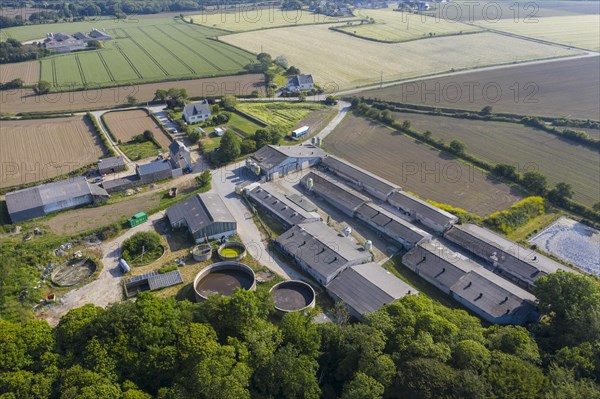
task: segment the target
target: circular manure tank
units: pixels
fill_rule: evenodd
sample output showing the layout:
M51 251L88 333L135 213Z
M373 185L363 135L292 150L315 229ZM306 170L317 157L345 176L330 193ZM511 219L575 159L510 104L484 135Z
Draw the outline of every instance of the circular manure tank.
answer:
M200 262L209 260L212 256L212 247L208 244L202 244L195 246L192 250L192 256L194 260Z
M253 270L248 266L242 263L229 261L225 261L216 263L204 269L196 275L193 285L196 299L199 303L212 295L218 294L226 296L232 295L235 289L239 288L253 291L256 287L256 279Z
M314 308L316 295L313 288L308 284L302 281L296 280L282 281L271 288L270 292L274 300L276 310L281 314L291 312L304 310L308 308Z
M88 280L97 270L97 263L89 258L76 258L67 261L54 269L50 276L51 281L58 286L65 287L69 287L80 284Z
M231 241L232 242L227 242L223 244L219 247L217 252L220 258L225 261L239 261L245 257L246 253L246 247L243 243L239 242Z

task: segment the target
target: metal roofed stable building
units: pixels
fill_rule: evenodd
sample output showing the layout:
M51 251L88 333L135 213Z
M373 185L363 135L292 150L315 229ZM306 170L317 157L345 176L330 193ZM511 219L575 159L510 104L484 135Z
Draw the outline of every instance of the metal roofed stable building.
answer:
M425 280L453 298L489 322L499 324L523 324L535 320L538 314L535 302L536 298L530 293L497 275L465 257L451 250L436 240L429 243L420 244L404 255L402 259L403 264Z
M330 283L340 272L349 267L371 261L372 257L370 253L360 249L347 238L340 236L337 232L321 222L315 222L296 225L278 237L275 242L282 250L288 254L309 274L324 286Z
M357 191L349 187L340 181L321 172L313 170L301 179L302 185L312 192L318 195L349 216L354 217L355 213L360 206L371 201L368 197Z
M458 222L458 218L455 216L430 204L403 191L395 191L387 199L388 203L409 215L415 220L432 229L439 233L444 232Z
M280 193L273 187L269 183L261 184L257 184L246 189L246 195L251 201L261 207L274 216L288 228L297 224L319 221L321 217L315 212L308 212L295 204L284 195Z
M200 243L206 240L219 239L224 237L228 237L236 233L237 227L237 223L226 206L219 194L209 193L198 194L182 201L168 208L166 212L166 215L173 229L183 228L187 228L196 243Z
M400 189L400 187L378 176L358 167L339 158L328 155L322 159L322 165L327 169L352 183L359 188L379 199L384 201L395 191Z
M343 301L346 305L350 313L359 320L362 320L364 315L377 310L385 305L410 294L417 294L418 291L393 275L382 267L375 263L366 263L348 268L339 275L326 287L327 291L334 299Z
M187 123L195 123L203 121L209 119L211 116L211 109L210 105L206 99L201 101L194 102L185 105L183 109L183 117Z
M377 205L370 203L365 203L356 210L356 217L387 236L398 242L407 249L409 249L420 243L427 242L432 239L432 235L406 221L401 217L390 212Z
M104 189L89 183L85 177L80 176L11 192L6 194L6 199L7 209L12 222L15 223L47 215L53 212L69 209L79 206L91 204L108 199L109 195Z
M536 280L540 277L560 270L568 271L572 270L530 249L526 248L487 229L471 224L455 225L445 233L445 237L450 241L460 246L488 262L495 267L496 272L511 279L529 289L533 288Z
M120 156L114 156L116 157L111 157L98 160L97 164L98 170L101 175L119 172L126 170L126 165L124 159Z
M322 157L325 156L325 152L319 148L310 144L290 146L280 146L268 145L263 147L247 158L246 164L250 169L255 171L255 167L258 167L258 174L264 176L265 180L270 180L287 175L290 173L308 168L315 165L320 162Z

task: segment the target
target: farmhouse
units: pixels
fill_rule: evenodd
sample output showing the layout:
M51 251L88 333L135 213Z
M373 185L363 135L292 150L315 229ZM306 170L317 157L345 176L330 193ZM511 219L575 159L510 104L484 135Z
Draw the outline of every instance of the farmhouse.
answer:
M307 90L311 90L315 88L312 75L303 75L299 74L288 79L286 85L286 90L294 92Z
M89 184L85 177L80 176L55 182L15 191L6 194L6 203L8 212L13 223L24 221L47 215L51 213L76 207L106 200L109 196L105 190L97 186Z
M432 236L428 233L401 218L401 217L390 212L377 205L370 203L365 203L358 208L356 212L356 217L369 225L375 229L401 244L404 248L409 249L420 243L431 241Z
M281 249L292 257L301 268L324 286L330 283L340 272L349 267L371 261L372 257L369 252L360 249L347 238L340 236L337 232L321 222L315 222L296 225L277 238L275 242Z
M499 276L459 254L452 251L437 240L431 242L420 244L404 255L402 259L403 264L418 275L474 312L489 322L499 324L523 324L535 320L538 314L535 303L536 297Z
M120 156L114 156L116 157L111 157L98 160L97 165L99 174L102 175L114 173L126 170L126 165L124 159Z
M171 167L172 167L174 176L181 175L181 171L191 171L193 165L191 155L191 150L180 141L175 140L169 145Z
M452 242L459 245L474 254L480 257L493 266L496 272L529 289L533 288L536 280L540 277L560 270L567 271L571 270L545 256L518 244L486 229L472 224L466 224L455 226L445 233L445 237Z
M89 42L93 40L106 41L110 40L113 38L101 31L94 28L92 31L87 34L79 32L72 35L61 33L48 33L43 42L44 45L47 49L52 50L58 53L67 53L80 50L83 50L87 48Z
M255 183L245 188L247 197L255 204L271 214L288 228L298 224L311 222L320 220L320 216L315 212L308 212L281 194L267 183L263 184Z
M413 220L417 221L439 233L441 233L448 229L458 222L458 218L455 216L432 205L403 191L394 191L387 199L388 203L409 215Z
M185 105L183 111L183 116L185 121L190 124L200 122L209 119L211 116L211 110L210 105L206 99L201 101L194 102Z
M301 184L309 190L333 205L347 215L353 217L359 207L371 201L368 197L349 187L337 180L320 172L313 170L301 179Z
M407 295L419 293L415 289L396 277L376 263L367 263L347 268L326 287L328 294L337 301L343 301L352 315L362 321L364 315L377 310L385 305L393 302Z
M237 229L237 222L231 214L222 199L218 194L207 193L203 194L198 194L180 202L168 208L166 214L172 229L187 228L196 243L200 243L206 240L221 239L235 234Z
M335 157L328 155L322 159L322 166L333 173L347 180L360 189L381 200L386 200L394 191L401 189L398 186L376 175L357 167L352 164Z
M321 157L325 156L325 152L319 148L311 144L288 146L280 146L268 145L263 147L247 158L245 165L258 175L262 175L265 181L284 176L290 173L308 168L315 165L320 162Z

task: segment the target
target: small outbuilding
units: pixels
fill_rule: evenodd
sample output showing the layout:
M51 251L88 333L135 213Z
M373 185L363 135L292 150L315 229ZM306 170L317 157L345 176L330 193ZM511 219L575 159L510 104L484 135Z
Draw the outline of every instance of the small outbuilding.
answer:
M162 161L157 161L137 166L137 174L140 180L139 182L141 185L148 184L172 178L173 177L171 165L167 159Z
M99 174L103 175L108 174L115 173L126 170L126 165L124 160L122 156L114 156L116 157L111 157L98 160L97 165Z

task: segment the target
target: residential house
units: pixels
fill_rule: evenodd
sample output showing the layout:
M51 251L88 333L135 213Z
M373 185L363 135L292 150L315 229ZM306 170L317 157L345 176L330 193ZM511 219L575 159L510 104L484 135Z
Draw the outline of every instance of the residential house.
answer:
M185 105L183 109L183 116L185 121L189 124L198 123L207 120L211 118L211 109L210 105L206 99L201 101L193 102Z
M286 84L286 88L288 91L295 92L301 91L310 90L314 89L315 87L312 75L305 75L299 74L288 79Z

